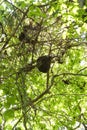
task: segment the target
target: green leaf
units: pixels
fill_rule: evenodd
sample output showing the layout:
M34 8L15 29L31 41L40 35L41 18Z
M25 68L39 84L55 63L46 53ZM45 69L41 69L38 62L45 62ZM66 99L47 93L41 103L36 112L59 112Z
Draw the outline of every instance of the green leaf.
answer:
M8 120L14 117L14 110L6 110L3 115L5 120Z

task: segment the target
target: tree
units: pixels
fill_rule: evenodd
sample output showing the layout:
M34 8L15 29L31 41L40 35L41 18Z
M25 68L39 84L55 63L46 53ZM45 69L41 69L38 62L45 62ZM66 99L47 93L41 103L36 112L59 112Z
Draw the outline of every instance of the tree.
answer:
M3 130L61 130L65 129L70 130L77 130L82 127L86 130L87 128L87 107L86 103L87 97L87 58L86 54L87 44L87 37L86 33L87 19L86 12L84 16L87 6L87 2L81 7L78 1L74 0L54 0L48 0L50 1L42 0L41 1L29 0L24 1L18 0L12 0L14 1L4 0L6 1L1 0L0 5L0 54L0 114L0 129ZM50 57L49 71L46 73L40 72L37 68L37 59L42 56L46 56Z

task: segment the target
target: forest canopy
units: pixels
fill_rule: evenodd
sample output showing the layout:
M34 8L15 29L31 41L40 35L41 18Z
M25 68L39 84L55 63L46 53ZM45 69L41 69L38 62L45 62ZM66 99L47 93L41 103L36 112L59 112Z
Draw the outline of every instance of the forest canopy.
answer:
M0 130L81 130L83 127L83 130L87 130L87 1L85 0L21 0L1 0L0 3Z

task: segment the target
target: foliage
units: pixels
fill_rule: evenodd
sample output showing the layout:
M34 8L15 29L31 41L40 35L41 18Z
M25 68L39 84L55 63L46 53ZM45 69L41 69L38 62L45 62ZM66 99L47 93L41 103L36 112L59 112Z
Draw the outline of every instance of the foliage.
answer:
M87 107L86 103L87 99L87 51L87 13L87 2L83 3L80 3L76 0L48 0L50 1L42 0L11 0L13 1L5 0L1 0L0 3L0 66L0 127L1 130L61 130L65 129L70 130L78 130L78 128L84 127L84 129L87 129ZM37 59L41 56L46 55L51 56L51 64L49 72L45 73L40 72L37 68Z

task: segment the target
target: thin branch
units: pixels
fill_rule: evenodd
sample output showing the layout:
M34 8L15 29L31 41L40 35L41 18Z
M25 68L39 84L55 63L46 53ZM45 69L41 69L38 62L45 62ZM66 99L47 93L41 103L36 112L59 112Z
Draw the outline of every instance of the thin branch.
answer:
M78 73L86 69L87 69L87 66L78 71Z
M12 5L15 9L19 10L20 12L24 14L25 12L21 10L21 9L16 6L11 2L7 0L4 0L7 2Z
M71 73L65 72L67 73L63 73L54 75L54 79L55 78L59 76L71 75L72 76L81 76L86 77L87 75L87 74L81 74L75 73Z

